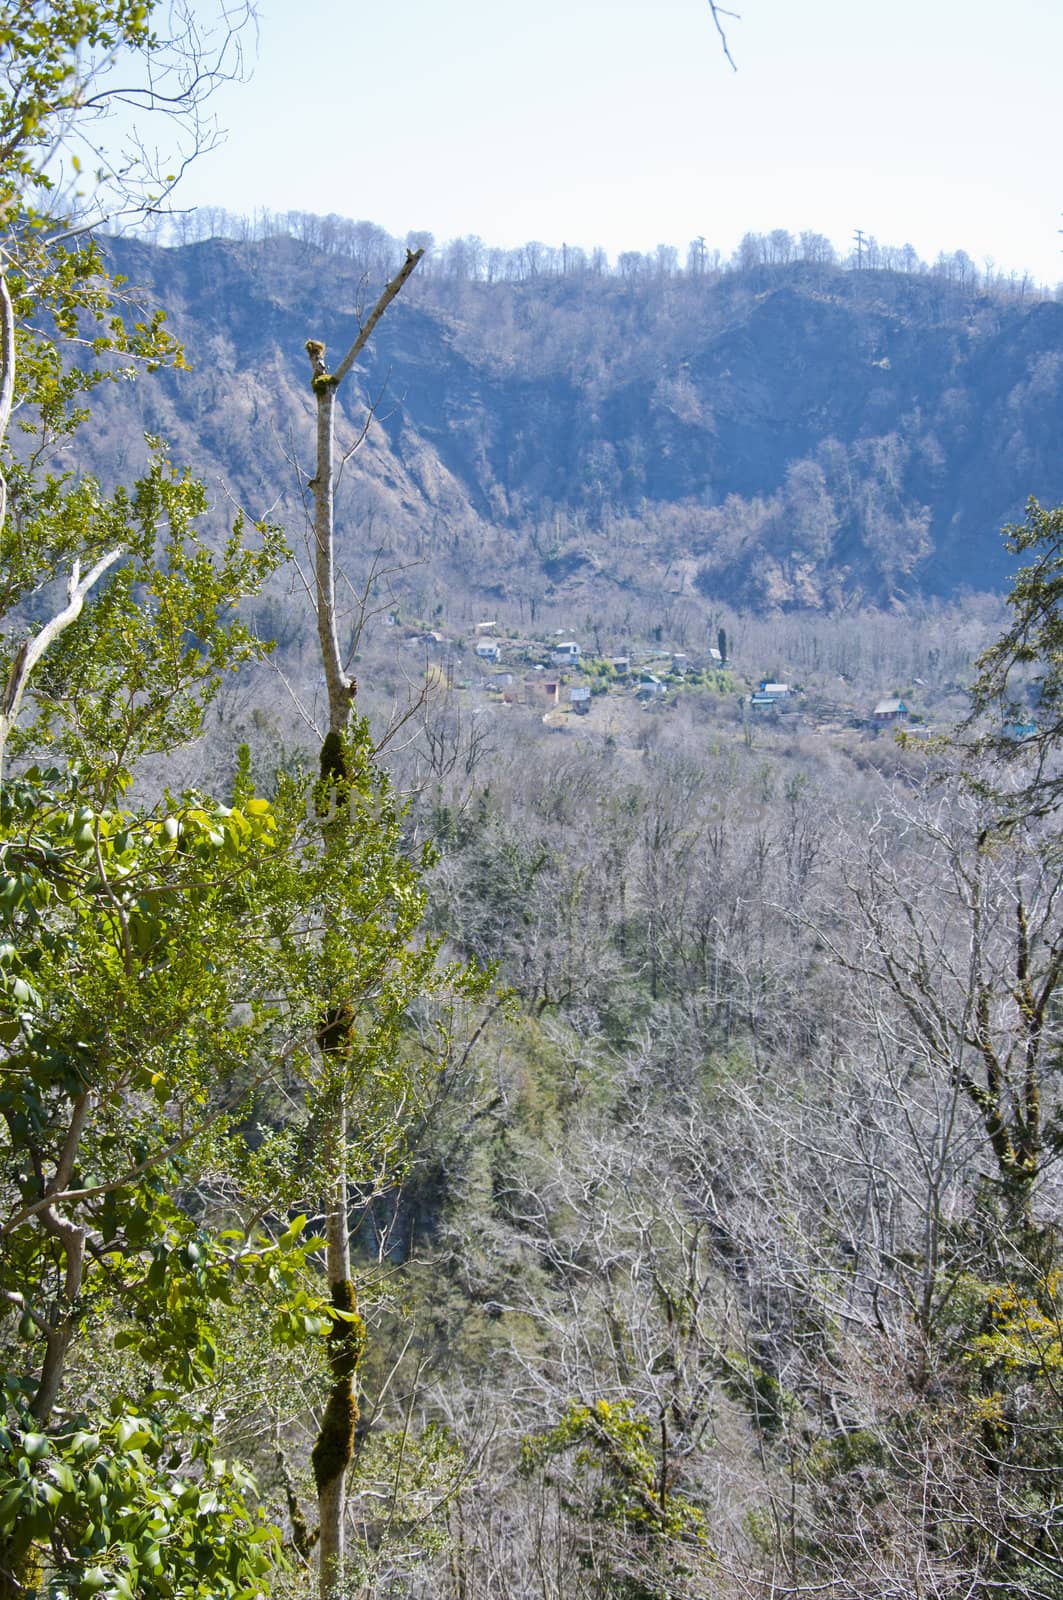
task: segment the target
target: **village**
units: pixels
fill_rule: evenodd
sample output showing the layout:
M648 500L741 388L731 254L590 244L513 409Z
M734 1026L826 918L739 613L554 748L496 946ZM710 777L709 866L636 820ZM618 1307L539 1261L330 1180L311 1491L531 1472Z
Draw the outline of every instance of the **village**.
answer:
M479 697L484 705L532 713L548 728L559 733L574 730L580 718L602 723L602 732L616 732L618 711L662 712L694 697L710 702L721 722L766 732L802 729L826 734L844 731L870 737L895 730L925 741L946 728L930 720L923 706L910 706L908 700L892 690L863 698L840 677L829 693L820 683L811 688L757 673L732 657L724 630L720 629L717 644L700 652L676 650L663 643L632 645L624 654L598 655L560 629L547 639L521 636L491 620L483 620L466 636L410 625L403 627L405 649L422 654L425 680L433 689Z

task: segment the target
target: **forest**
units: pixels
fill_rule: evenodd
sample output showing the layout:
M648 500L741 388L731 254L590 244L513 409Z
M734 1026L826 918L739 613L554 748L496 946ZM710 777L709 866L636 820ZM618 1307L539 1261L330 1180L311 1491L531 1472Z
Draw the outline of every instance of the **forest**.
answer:
M1063 1285L1060 1258L1063 1006L1063 511L1058 461L1060 304L1024 283L987 282L960 253L930 267L884 246L841 264L818 235L749 237L732 263L707 250L604 264L589 253L498 253L326 219L187 220L166 240L151 221L171 180L143 138L73 195L55 163L101 150L95 115L114 85L163 86L193 147L239 34L167 36L154 6L120 0L42 0L0 38L0 1222L0 1600L721 1600L1063 1600ZM119 237L103 223L124 207L147 237Z
M426 615L474 601L528 626L557 604L616 619L664 597L724 603L748 613L883 610L1001 590L1010 572L999 529L1019 519L1030 494L1051 505L1063 495L1056 444L1063 419L1063 303L973 274L848 266L824 258L738 259L725 267L630 273L554 265L538 250L536 271L461 276L425 256L336 400L352 445L375 414L355 472L342 481L341 553L356 566L377 549L409 568L415 608ZM348 344L377 290L403 262L406 244L354 226L349 250L326 248L327 230L199 240L165 249L126 237L107 243L108 259L148 308L162 305L193 370L102 393L68 463L113 482L144 465L143 433L165 437L177 460L196 460L209 486L292 530L302 527L312 425L302 369L307 334Z

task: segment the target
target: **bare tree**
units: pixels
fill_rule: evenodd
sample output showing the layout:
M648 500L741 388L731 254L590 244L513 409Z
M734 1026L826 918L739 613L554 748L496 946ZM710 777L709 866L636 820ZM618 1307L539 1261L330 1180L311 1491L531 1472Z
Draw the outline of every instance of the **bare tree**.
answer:
M346 1477L353 1456L358 1410L353 1386L365 1331L355 1313L355 1293L352 1281L347 1162L349 1097L341 1065L354 1017L346 995L323 995L318 1040L324 1062L336 1065L328 1095L326 1144L329 1190L325 1200L328 1280L332 1302L338 1317L329 1352L333 1383L313 1458L319 1510L319 1575L322 1600L344 1592ZM356 682L348 673L339 641L336 592L334 505L336 472L335 449L335 401L338 387L368 342L372 332L423 256L423 250L409 252L401 268L390 280L334 373L327 371L324 343L314 338L306 341L317 412L316 472L311 482L314 505L315 599L318 635L328 703L328 729L321 750L321 779L342 793L352 778L346 739L352 721Z

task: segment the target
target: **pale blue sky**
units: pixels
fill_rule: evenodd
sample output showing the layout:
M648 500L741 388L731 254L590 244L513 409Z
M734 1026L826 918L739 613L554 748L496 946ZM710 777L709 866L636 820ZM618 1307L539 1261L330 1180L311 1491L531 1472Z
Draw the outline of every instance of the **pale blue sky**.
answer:
M377 222L393 233L430 228L439 240L474 232L491 244L513 246L531 239L619 250L686 244L699 233L727 255L745 230L815 229L846 249L857 226L893 245L910 241L924 258L954 247L1052 283L1061 279L1063 2L1056 0L846 0L732 0L742 19L727 24L737 74L725 62L704 0L265 0L261 0L259 51L252 82L226 91L220 107L229 142L189 174L183 202L331 213Z

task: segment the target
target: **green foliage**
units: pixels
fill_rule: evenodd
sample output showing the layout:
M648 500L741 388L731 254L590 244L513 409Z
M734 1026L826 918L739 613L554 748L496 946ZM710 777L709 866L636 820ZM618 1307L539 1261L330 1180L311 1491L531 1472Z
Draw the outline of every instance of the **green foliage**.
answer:
M881 1433L865 1428L853 1428L827 1439L817 1440L811 1447L804 1461L804 1470L815 1480L829 1483L838 1477L851 1472L869 1469L880 1469L888 1465L888 1449Z
M149 0L47 0L9 15L0 26L0 203L5 214L31 184L51 189L54 182L43 168L56 138L56 124L77 111L83 105L85 83L92 76L92 64L114 56L123 49L152 50L151 16L156 6Z
M329 1304L310 1271L321 1241L268 1223L278 1202L317 1188L317 1135L309 1123L302 1165L277 1182L287 1139L245 1121L250 1095L279 1075L306 1088L316 1104L339 1092L352 1099L359 1134L349 1164L359 1182L394 1169L402 1154L405 1119L415 1114L449 1048L446 1015L427 1010L432 994L480 992L481 978L438 965L435 945L415 943L425 901L417 866L401 853L401 820L360 725L347 747L348 799L323 842L309 780L285 780L275 805L252 793L244 768L230 807L191 793L153 812L86 802L77 770L31 768L5 786L0 823L0 1174L6 1204L0 1226L0 1353L16 1386L9 1407L12 1447L3 1469L21 1482L19 1430L83 1413L85 1429L101 1431L100 1406L155 1416L153 1437L183 1439L196 1460L209 1462L213 1428L186 1398L200 1385L224 1380L226 1307L257 1294L267 1309L262 1328L281 1344L327 1340L335 1387L347 1408L346 1433L358 1418L352 1383L365 1333L353 1303ZM238 1547L258 1526L226 1487L211 1548L235 1573L229 1590L208 1562L202 1592L187 1587L182 1562L204 1564L193 1548L195 1523L163 1540L158 1591L137 1578L137 1593L238 1593ZM113 1545L131 1542L116 1511L104 1534L77 1531L72 1504L55 1505L61 1528L31 1517L32 1544L47 1543L49 1571L83 1559L86 1538L104 1568ZM103 1316L127 1362L131 1387L99 1396L91 1379L70 1366L79 1341ZM250 1231L218 1224L190 1197L217 1172L236 1203L261 1219ZM315 1058L312 1045L324 992L342 993L349 1010L341 1047ZM130 1505L172 1493L156 1456L146 1453L130 1480ZM412 1008L419 1008L424 1041L414 1054L406 1037ZM246 1548L258 1563L275 1550L265 1535ZM195 1515L199 1505L180 1488L173 1503ZM9 1560L17 1564L30 1548L12 1545Z
M795 1409L794 1397L786 1391L776 1376L737 1349L725 1352L723 1360L723 1382L728 1391L747 1407L757 1427L768 1435L779 1434L789 1414Z
M109 1600L205 1600L216 1595L250 1598L259 1593L281 1557L279 1535L251 1504L255 1484L245 1469L213 1454L210 1417L174 1407L173 1396L160 1391L140 1413L125 1412L117 1402L106 1419L73 1419L61 1429L48 1434L34 1430L30 1417L0 1430L0 1586L6 1594L31 1568L35 1551L45 1552L49 1600L77 1600L97 1594ZM9 1408L18 1411L20 1397L9 1385Z
M120 548L128 554L119 568L90 600L78 624L59 637L34 679L35 718L11 741L14 753L50 743L78 767L84 787L103 796L123 786L143 755L168 750L197 736L204 711L218 691L222 675L264 651L236 610L239 601L255 594L286 552L278 532L259 525L250 548L241 519L217 555L204 544L196 525L208 508L204 488L186 473L176 473L158 447L149 472L128 496L122 490L105 500L91 481L82 481L62 502L63 514L89 535L92 548Z
M227 539L207 527L204 486L170 464L158 439L140 481L106 494L94 479L50 471L50 456L73 438L102 382L183 361L158 312L125 316L123 287L92 240L72 241L30 202L52 188L55 145L78 125L87 91L117 63L156 56L151 0L46 0L0 29L0 210L6 227L4 280L18 324L14 351L0 347L15 388L18 446L0 437L0 616L6 625L0 671L20 692L5 703L23 716L5 744L15 771L0 798L0 1592L250 1600L270 1586L281 1545L247 1470L227 1454L224 1435L254 1433L247 1415L267 1399L238 1391L242 1338L305 1356L305 1377L333 1379L329 1410L345 1465L358 1415L354 1384L366 1334L350 1281L322 1292L322 1244L291 1211L319 1203L329 1165L330 1115L341 1100L352 1113L348 1175L368 1193L395 1177L406 1133L449 1055L450 1008L482 993L482 977L439 962L439 944L421 938L427 853L408 858L401 814L359 722L320 776L289 772L272 803L256 793L244 754L229 805L194 790L149 805L130 799L145 756L165 757L197 735L225 674L265 651L240 613L287 554L278 531L237 518ZM210 68L174 81L177 106L193 105ZM18 675L35 635L46 648L23 693ZM284 1103L288 1126L267 1125L260 1108ZM111 558L84 596L77 575ZM54 587L66 579L69 615Z
M972 688L973 717L989 717L993 725L979 736L976 748L1007 764L1011 770L1005 784L993 784L1012 818L1032 813L1041 817L1056 808L1063 799L1063 778L1047 762L1063 741L1063 506L1044 508L1032 497L1027 504L1025 521L1003 529L1009 551L1031 559L1015 574L1007 601L1013 617L1005 633L978 658L979 673ZM1018 740L1009 731L1011 725L1028 721L1031 711L1036 719L1035 732Z
M572 1454L576 1471L574 1488L566 1491L566 1504L579 1514L648 1536L651 1540L703 1546L708 1542L704 1514L685 1497L670 1491L666 1483L666 1465L658 1461L651 1446L652 1430L649 1420L628 1399L614 1402L600 1400L590 1405L570 1401L559 1424L546 1432L526 1437L521 1446L521 1470L525 1475L544 1471L554 1459ZM590 1480L590 1502L582 1497Z
M1048 1384L1055 1384L1063 1368L1063 1294L1059 1272L1049 1272L1033 1291L1024 1290L1012 1283L975 1286L983 1305L982 1329L971 1342L966 1354L969 1361L987 1375L1019 1375L1030 1378L1041 1378Z

